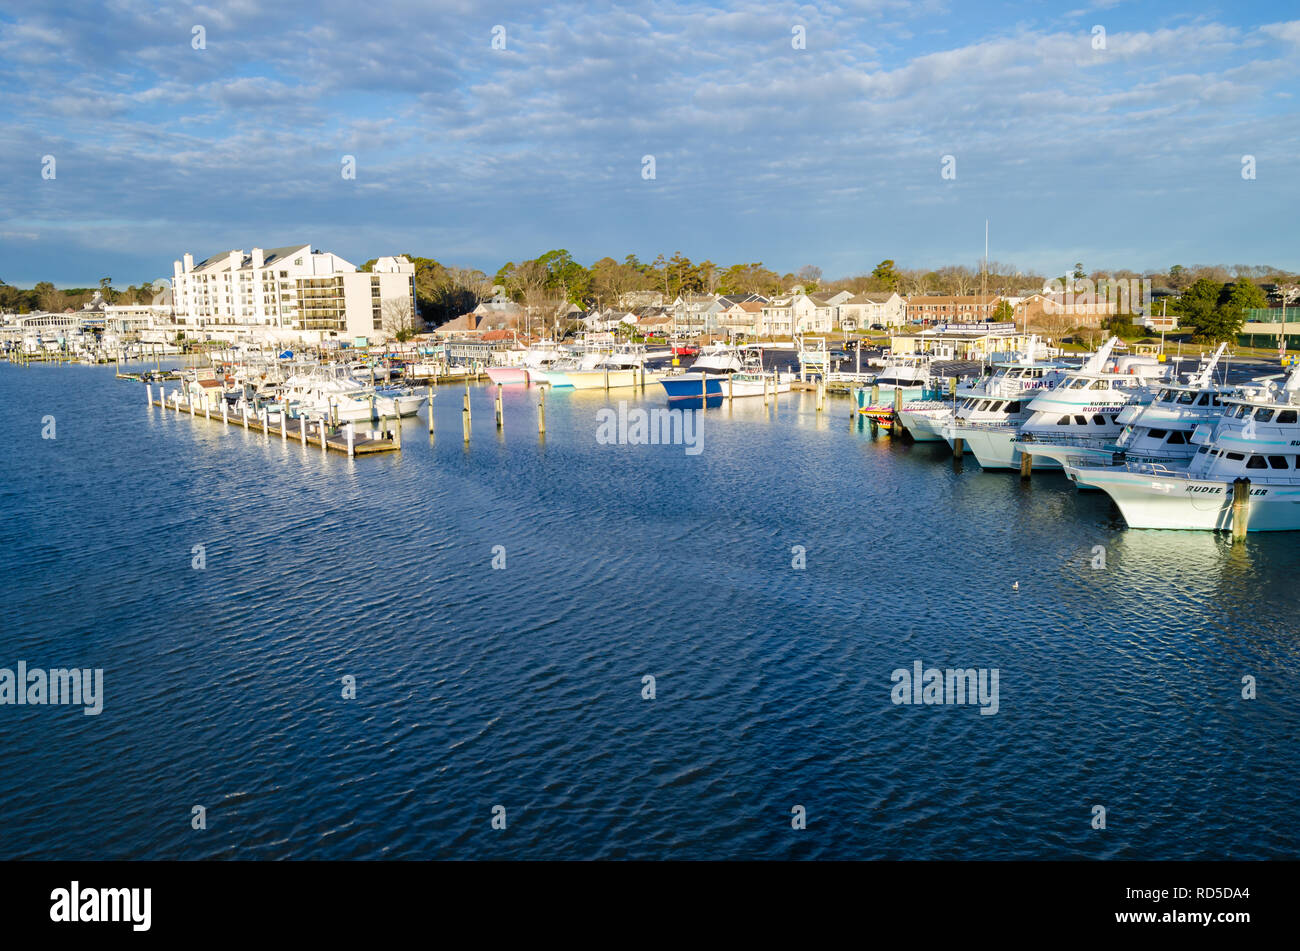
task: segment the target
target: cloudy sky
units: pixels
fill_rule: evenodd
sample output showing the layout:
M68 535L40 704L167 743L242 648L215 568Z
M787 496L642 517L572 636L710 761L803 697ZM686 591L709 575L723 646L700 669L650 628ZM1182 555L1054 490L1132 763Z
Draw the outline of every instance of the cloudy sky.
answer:
M1300 265L1300 8L1292 2L1101 2L1069 9L1068 2L836 0L815 4L652 1L621 5L520 2L468 2L152 3L137 0L0 0L0 279L88 285L109 274L119 286L168 275L178 255L309 242L355 261L405 251L487 270L563 246L586 264L598 257L682 252L719 263L762 261L780 272L815 263L830 277L859 273L887 256L908 267L978 262L988 219L992 259L1055 275L1081 260L1089 270L1199 263ZM355 157L355 179L343 177L344 156ZM1254 179L1243 178L1243 156L1253 156Z

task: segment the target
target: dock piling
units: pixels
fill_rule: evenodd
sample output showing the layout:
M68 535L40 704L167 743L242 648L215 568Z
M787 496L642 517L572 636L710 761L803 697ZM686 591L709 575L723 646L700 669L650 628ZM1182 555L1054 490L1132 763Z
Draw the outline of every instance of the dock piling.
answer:
M147 406L152 410L153 403L152 386L151 382L146 384L147 396Z
M1032 454L1027 452L1022 451L1020 461L1020 476L1021 480L1027 480L1031 478L1032 472Z
M1244 541L1248 532L1249 510L1250 479L1239 477L1232 482L1232 493L1231 514L1232 518L1231 535L1233 542Z
M545 410L545 387L541 387L539 390L538 415L538 427L539 435L544 435L546 431Z
M347 453L349 458L355 458L355 432L354 423L350 422L346 426Z
M434 414L433 403L434 397L433 386L431 383L428 387L428 431L431 436L434 432Z
M502 384L498 382L496 386L495 411L497 429L503 429ZM606 381L608 381L608 371L606 371Z
M467 404L462 410L462 418L463 438L464 442L468 445L470 441L471 429L471 424L470 411ZM468 403L468 396L466 396L466 403Z

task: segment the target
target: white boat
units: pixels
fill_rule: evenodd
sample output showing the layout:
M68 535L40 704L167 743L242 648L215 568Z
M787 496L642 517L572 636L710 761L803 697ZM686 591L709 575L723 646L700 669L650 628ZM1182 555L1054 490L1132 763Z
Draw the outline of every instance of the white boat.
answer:
M1151 402L1144 405L1130 405L1120 411L1118 422L1125 427L1114 443L1115 450L1123 455L1124 461L1185 465L1197 451L1190 437L1198 424L1216 420L1224 413L1222 398L1238 393L1238 388L1215 384L1213 374L1227 343L1221 345L1205 366L1190 374L1186 384L1173 384L1159 389Z
M996 365L994 374L961 394L951 419L941 425L941 435L955 449L959 438L963 449L974 454L981 467L987 469L1013 468L1019 466L1019 456L1011 443L1030 414L1027 408L1034 397L1054 387L1075 367L1056 362L1027 358Z
M1019 454L1030 453L1034 468L1060 469L1066 457L1088 456L1109 462L1115 458L1113 445L1123 428L1118 416L1126 405L1150 403L1169 368L1148 357L1121 357L1111 362L1111 353L1119 338L1111 337L1083 368L1069 373L1054 387L1035 396L1026 407L1029 415L1010 444ZM1080 487L1087 488L1088 484L1079 480Z
M742 369L725 377L723 384L723 393L732 398L772 395L789 392L796 375L791 372L782 372L775 370L765 370L762 363L761 349L756 348L746 348L742 353Z
M1131 529L1226 530L1234 528L1234 494L1242 492L1242 510L1248 531L1300 530L1300 365L1293 366L1281 388L1269 381L1258 387L1243 387L1239 395L1221 398L1224 412L1216 421L1198 423L1191 436L1197 451L1184 467L1148 462L1128 462L1120 466L1100 466L1092 458L1068 459L1066 471L1075 480L1105 491L1114 501Z
M357 421L383 417L415 415L427 398L413 391L395 387L369 388L356 381L346 367L316 367L293 375L283 383L282 398L287 407L297 407L299 415L326 416L342 421Z
M930 357L922 355L906 355L889 358L870 385L859 388L866 395L874 396L874 404L883 407L892 407L897 399L900 405L919 400L930 384ZM859 406L873 404L855 390Z

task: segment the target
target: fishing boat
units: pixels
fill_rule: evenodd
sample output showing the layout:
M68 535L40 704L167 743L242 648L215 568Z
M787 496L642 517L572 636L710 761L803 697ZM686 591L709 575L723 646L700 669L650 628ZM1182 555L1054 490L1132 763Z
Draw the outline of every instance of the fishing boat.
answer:
M1237 393L1238 388L1215 383L1214 371L1226 348L1226 344L1221 344L1209 361L1197 371L1189 373L1186 384L1174 384L1161 388L1150 403L1126 406L1119 414L1118 422L1125 427L1112 446L1122 461L1161 463L1169 465L1185 465L1197 451L1190 438L1199 423L1216 420L1224 412L1222 398Z
M1300 530L1300 366L1293 365L1281 387L1270 381L1256 381L1263 385L1242 387L1239 395L1222 397L1223 411L1216 421L1197 423L1191 438L1196 450L1185 466L1130 460L1121 465L1104 465L1094 458L1070 458L1066 470L1075 480L1106 492L1116 504L1130 529L1220 530L1240 529L1236 519L1242 518L1248 531Z
M1030 453L1034 467L1061 469L1065 458L1087 456L1108 462L1115 458L1113 445L1123 428L1118 416L1125 406L1149 403L1157 391L1157 386L1168 374L1169 367L1144 356L1123 356L1111 362L1111 353L1119 338L1112 336L1082 369L1069 373L1054 387L1035 396L1026 408L1029 414L1010 443L1018 454ZM1089 488L1085 482L1078 481L1080 488Z
M700 400L704 398L722 397L724 393L723 385L727 377L744 369L743 359L736 349L725 345L712 345L704 348L687 372L666 375L658 381L664 387L670 403L683 400Z
M742 359L742 369L729 375L726 379L724 394L732 398L773 395L790 391L795 377L794 373L763 369L761 350L752 347L745 349Z
M1029 416L1028 405L1036 395L1056 386L1075 366L1053 361L1034 360L1029 356L1034 351L1032 346L1019 360L996 364L995 372L960 398L950 420L941 426L942 437L955 449L960 439L963 452L971 451L983 469L1005 469L1019 466L1019 457L1011 443Z

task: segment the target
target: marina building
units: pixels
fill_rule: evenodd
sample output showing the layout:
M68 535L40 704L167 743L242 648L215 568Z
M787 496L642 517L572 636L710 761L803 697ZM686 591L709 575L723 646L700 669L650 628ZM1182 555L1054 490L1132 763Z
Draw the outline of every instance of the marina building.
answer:
M1007 357L1030 347L1032 337L1028 334L1018 331L1014 323L977 323L960 322L940 324L909 334L897 334L890 339L893 355L929 355L940 360L977 361Z
M196 262L189 252L173 264L173 300L177 327L205 337L233 339L251 336L289 342L319 343L331 339L350 341L383 339L403 328L418 329L413 265L405 256L380 257L369 271L363 271L333 252L317 251L308 244L267 249L231 250Z

